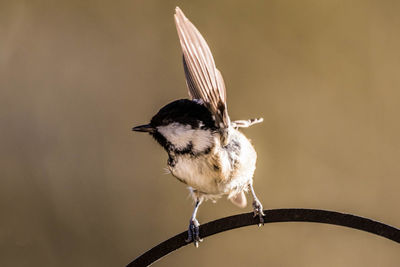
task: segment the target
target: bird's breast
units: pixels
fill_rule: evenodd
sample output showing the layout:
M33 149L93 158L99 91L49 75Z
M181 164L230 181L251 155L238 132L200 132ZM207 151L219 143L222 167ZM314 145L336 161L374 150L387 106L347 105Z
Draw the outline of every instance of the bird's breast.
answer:
M170 170L172 174L182 182L199 191L210 194L221 194L219 184L223 177L220 172L218 168L217 164L213 164L213 157L204 155L200 156L195 156L186 154L184 155L175 155L174 158L169 160L168 165Z
M227 146L221 146L217 138L212 147L205 153L200 154L186 153L170 153L168 163L169 168L172 174L182 182L199 191L208 194L228 194L236 190L241 191L251 181L255 168L256 154L250 142L240 132L234 132L231 140Z

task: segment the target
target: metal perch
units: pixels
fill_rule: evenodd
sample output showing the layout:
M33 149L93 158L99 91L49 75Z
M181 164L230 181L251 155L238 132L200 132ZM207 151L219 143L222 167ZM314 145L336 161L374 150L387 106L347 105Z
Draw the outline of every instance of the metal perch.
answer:
M309 222L330 224L343 226L356 229L378 235L399 243L400 243L400 230L391 226L369 219L349 214L345 214L337 212L323 210L307 209L276 209L274 210L264 210L265 215L264 218L265 223L286 222ZM223 218L201 225L199 230L201 239L222 232L246 226L259 224L259 217L253 218L253 212L235 215ZM128 267L137 266L148 266L166 255L186 245L191 244L186 242L187 234L187 230L161 243L146 252L127 265Z

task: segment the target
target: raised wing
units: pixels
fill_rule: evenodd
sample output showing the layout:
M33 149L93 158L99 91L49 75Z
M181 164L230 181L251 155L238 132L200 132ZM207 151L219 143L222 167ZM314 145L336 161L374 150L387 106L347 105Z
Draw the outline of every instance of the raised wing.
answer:
M183 53L183 62L187 85L189 90L189 94L192 99L197 99L202 100L214 116L218 127L225 129L229 128L230 124L230 119L228 115L226 101L226 91L224 82L221 74L216 67L210 50L205 40L196 28L185 16L181 10L177 6L175 16L175 22Z

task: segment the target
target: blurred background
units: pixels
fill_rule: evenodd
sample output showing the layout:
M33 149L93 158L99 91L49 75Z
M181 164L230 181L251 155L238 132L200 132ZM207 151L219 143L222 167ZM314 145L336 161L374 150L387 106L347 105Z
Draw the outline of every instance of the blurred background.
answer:
M317 208L356 214L399 227L400 116L400 51L400 1L246 1L131 1L20 1L2 0L0 7L0 266L123 266L154 245L186 229L193 205L185 185L165 173L167 154L147 135L131 132L131 126L146 123L160 107L173 100L187 97L179 44L173 20L174 6L179 6L201 31L209 44L227 85L229 111L232 119L244 119L263 116L264 123L243 131L253 142L259 154L255 179L256 191L265 208ZM157 266L400 266L399 244L364 232L327 225L307 223L278 223L239 229L207 238L197 249L190 245L157 262ZM200 223L251 210L250 206L242 211L224 199L215 204L207 202L201 206L198 216Z

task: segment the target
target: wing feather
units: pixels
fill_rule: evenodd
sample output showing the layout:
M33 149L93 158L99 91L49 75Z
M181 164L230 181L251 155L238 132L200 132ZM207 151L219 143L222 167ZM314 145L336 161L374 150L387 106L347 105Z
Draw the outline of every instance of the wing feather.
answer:
M202 100L210 111L214 116L218 127L225 129L229 128L230 124L230 119L228 115L226 101L226 91L224 81L222 75L216 67L212 54L205 40L196 28L185 16L181 10L177 6L175 16L175 22L183 53L183 62L187 85L189 90L189 94L192 99L198 99Z

